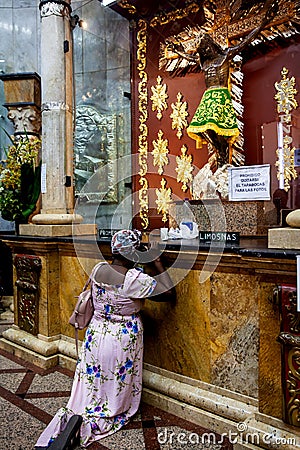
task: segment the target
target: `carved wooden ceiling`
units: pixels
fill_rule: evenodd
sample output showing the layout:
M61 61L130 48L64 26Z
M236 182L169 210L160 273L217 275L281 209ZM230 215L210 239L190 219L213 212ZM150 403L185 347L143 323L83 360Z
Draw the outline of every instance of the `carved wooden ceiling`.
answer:
M146 0L121 0L114 3L111 8L129 19L142 19L150 21L157 16L161 16L170 14L182 9L189 8L193 7L199 10L201 7L202 1L192 0Z
M131 21L145 20L150 26L163 25L191 15L197 15L197 21L195 25L211 31L224 33L224 28L231 45L236 44L249 30L261 12L266 2L255 0L222 0L216 1L204 0L119 0L110 7ZM247 59L275 48L287 46L295 42L300 43L300 0L273 0L273 6L276 10L275 17L255 41L247 50L243 56Z

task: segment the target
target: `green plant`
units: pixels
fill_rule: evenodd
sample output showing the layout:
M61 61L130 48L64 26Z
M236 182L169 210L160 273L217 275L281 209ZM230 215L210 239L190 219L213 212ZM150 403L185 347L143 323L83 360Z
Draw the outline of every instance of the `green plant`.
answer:
M41 162L38 163L39 153L41 145L40 139L36 138L30 138L26 135L16 138L10 137L12 143L5 152L6 156L6 160L1 161L0 168L0 210L3 219L22 223L26 223L29 217L35 209L40 193L40 180Z

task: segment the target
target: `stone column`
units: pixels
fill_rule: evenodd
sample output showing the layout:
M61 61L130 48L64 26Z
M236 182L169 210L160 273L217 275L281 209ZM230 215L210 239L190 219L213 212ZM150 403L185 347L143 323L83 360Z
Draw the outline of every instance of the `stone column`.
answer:
M0 80L2 80L4 85L5 102L3 106L7 107L8 113L8 119L10 119L13 124L15 130L14 135L16 139L20 136L29 136L27 137L35 136L40 137L41 129L41 115L40 111L41 105L41 83L40 76L34 72L26 72L22 73L12 73L0 75Z
M70 17L71 11L70 0L42 0L39 6L41 14L41 69L42 91L42 206L41 213L33 217L33 224L56 225L70 224L81 222L82 217L73 213L74 202L73 181L73 141L72 137L73 103L72 87L73 83L73 74L69 72L72 65L72 46L70 28Z

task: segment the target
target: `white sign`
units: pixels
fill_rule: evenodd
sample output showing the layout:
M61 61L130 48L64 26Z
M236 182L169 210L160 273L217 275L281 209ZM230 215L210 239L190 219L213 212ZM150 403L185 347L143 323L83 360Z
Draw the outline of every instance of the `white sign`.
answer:
M259 165L235 167L228 168L229 197L229 201L240 201L263 200L270 200L270 167L269 163L264 165Z
M294 152L294 165L295 167L299 167L300 165L300 149L298 148L299 149L295 149Z
M42 163L41 168L41 193L45 193L47 192L46 181L46 163Z

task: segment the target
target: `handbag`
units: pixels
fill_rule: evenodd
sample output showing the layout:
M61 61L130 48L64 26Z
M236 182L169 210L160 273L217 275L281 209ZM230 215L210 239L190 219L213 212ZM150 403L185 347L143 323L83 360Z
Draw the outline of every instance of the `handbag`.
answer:
M70 315L69 323L77 329L81 330L87 327L93 315L94 311L91 287L89 290L85 290L86 288L79 294L77 302L71 316Z
M94 308L92 294L92 286L88 289L87 289L93 278L95 272L101 263L99 263L93 268L92 272L89 277L85 284L81 293L79 294L77 302L69 320L69 324L75 327L75 334L76 352L78 357L78 330L82 330L88 326L93 316L94 312Z

